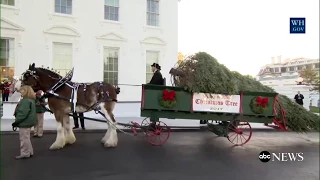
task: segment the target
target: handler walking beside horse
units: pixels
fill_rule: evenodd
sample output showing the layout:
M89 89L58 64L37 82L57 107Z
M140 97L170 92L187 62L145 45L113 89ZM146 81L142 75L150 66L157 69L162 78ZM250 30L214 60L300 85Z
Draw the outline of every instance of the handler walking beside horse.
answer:
M13 128L19 127L20 147L20 155L15 157L17 158L15 159L21 159L28 158L34 155L33 149L30 138L31 127L35 126L36 120L36 115L35 98L36 100L35 94L33 90L30 86L23 86L19 90L23 99L21 99L17 106L14 114L15 116L15 121L16 122L12 123Z
M44 113L46 112L46 108L44 106L48 105L47 104L44 99L41 99L44 93L42 90L38 90L36 94L36 105L37 121L35 126L34 127L34 133L33 137L37 137L41 138L43 135L43 127Z

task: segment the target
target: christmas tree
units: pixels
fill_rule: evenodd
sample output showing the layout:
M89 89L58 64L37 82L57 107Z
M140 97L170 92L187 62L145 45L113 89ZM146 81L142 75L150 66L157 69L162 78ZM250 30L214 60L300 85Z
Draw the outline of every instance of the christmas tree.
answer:
M191 92L197 92L219 94L240 94L241 91L260 92L276 92L271 88L263 85L250 76L244 76L237 72L231 71L226 67L218 62L214 57L204 52L200 52L187 57L180 63L176 67L171 69L170 73L173 77L173 84L182 87ZM286 112L286 119L288 128L297 132L306 132L312 130L319 130L319 117L315 114L306 110L301 106L295 103L287 97L283 95L279 95L279 101L285 110ZM281 116L280 107L277 106L278 115ZM277 118L281 120L281 117Z

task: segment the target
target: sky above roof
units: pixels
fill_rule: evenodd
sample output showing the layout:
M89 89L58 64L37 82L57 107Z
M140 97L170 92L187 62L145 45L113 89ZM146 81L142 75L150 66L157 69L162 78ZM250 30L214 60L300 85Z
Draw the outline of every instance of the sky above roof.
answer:
M190 54L201 51L207 52L213 56L221 63L226 65L229 69L238 71L243 74L257 75L261 66L271 63L271 57L281 55L285 58L295 58L299 57L314 58L319 58L319 0L222 0L180 0L178 11L178 31L179 45L178 50L184 54ZM306 34L290 34L289 29L290 17L306 17Z

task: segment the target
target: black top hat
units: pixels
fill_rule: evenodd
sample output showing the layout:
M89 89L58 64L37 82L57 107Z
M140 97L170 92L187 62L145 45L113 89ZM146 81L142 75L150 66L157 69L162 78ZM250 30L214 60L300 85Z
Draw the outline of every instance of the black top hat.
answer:
M159 64L155 63L154 62L151 66L151 67L155 67L159 70L161 70L161 66Z

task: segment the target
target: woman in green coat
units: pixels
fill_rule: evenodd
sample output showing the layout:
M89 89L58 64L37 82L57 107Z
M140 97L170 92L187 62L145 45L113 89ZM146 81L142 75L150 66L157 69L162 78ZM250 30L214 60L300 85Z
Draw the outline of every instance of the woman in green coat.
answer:
M14 127L19 127L20 147L20 155L15 157L17 158L15 159L22 159L32 157L34 153L30 138L31 127L33 127L36 123L36 113L35 98L36 100L35 94L33 90L30 86L22 86L20 90L19 91L21 94L22 98L18 104L14 113L15 118L15 122L11 124Z

